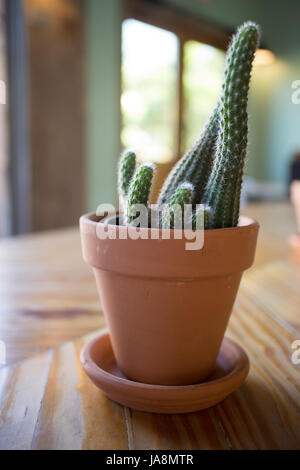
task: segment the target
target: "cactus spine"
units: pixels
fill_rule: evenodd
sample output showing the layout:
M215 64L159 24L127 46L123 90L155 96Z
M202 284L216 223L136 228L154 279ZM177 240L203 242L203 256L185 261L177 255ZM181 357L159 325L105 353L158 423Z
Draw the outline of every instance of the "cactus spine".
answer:
M126 199L133 175L134 175L136 167L136 154L132 151L128 151L121 156L119 167L119 192L122 197Z
M205 205L202 205L194 211L192 215L192 229L195 230L201 228L207 228L209 219L210 217L210 210L209 208L204 206Z
M257 25L251 22L247 22L239 28L230 46L227 56L225 75L219 112L220 122L216 153L212 169L202 201L210 207L210 215L207 228L235 227L238 223L240 196L247 146L248 120L247 109L248 93L252 64L259 40L259 29Z
M143 205L148 208L148 203L155 169L154 165L150 163L145 163L139 167L133 178L128 192L127 207L127 223L129 226L133 222L136 217L135 209L137 205Z
M199 139L195 144L193 148L184 155L175 166L167 178L164 184L159 197L158 202L160 204L168 203L173 193L181 182L186 181L191 183L195 188L192 202L195 203L202 198L204 189L208 179L209 173L211 169L213 161L213 157L218 129L218 105L211 115L204 128Z
M162 212L162 228L182 228L183 226L185 204L191 204L194 189L193 185L187 182L184 182L179 186L171 197L169 203L165 205L164 209Z
M185 154L170 173L164 184L158 200L158 205L163 207L162 217L158 217L159 226L165 226L170 223L171 228L176 225L176 206L182 210L184 204L193 204L193 214L189 220L194 228L203 221L203 214L205 228L235 227L238 223L240 204L240 197L247 147L248 121L247 108L248 94L253 58L259 42L260 33L259 28L255 23L246 22L237 31L229 48L226 58L226 66L222 94L199 139L191 150ZM122 158L119 169L119 190L126 203L127 225L133 224L136 216L132 208L137 204L143 204L148 208L149 195L154 172L154 166L150 164L142 165L135 173L136 165L136 157L134 152L127 152ZM198 204L204 204L204 215L203 207L199 208ZM150 225L151 217L147 217Z

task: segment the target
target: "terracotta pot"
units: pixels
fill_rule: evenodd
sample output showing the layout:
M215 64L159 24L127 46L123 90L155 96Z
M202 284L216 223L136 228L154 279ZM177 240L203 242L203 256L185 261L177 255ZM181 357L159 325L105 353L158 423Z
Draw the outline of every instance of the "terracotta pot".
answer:
M149 239L118 239L120 229L127 231L127 227L109 226L116 231L117 239L99 239L97 234L102 233L105 227L94 214L87 214L80 219L83 256L86 262L93 267L99 292L110 334L114 353L119 367L128 378L143 383L167 385L182 385L198 383L213 373L218 353L232 309L243 271L251 266L253 262L259 226L254 220L242 217L239 227L205 231L204 248L197 251L189 251L185 249L186 239L161 239L161 229L156 229L160 239L150 239L150 229L140 229Z

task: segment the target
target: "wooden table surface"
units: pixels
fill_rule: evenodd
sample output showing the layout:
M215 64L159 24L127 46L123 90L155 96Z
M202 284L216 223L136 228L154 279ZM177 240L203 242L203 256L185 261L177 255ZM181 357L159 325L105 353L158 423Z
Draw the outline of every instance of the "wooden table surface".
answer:
M78 229L50 232L0 241L0 339L6 343L6 364L0 368L0 449L300 449L300 366L291 363L292 342L300 339L300 266L291 262L287 238L295 229L293 210L287 203L249 205L243 212L256 218L262 224L255 265L244 276L228 329L227 335L242 345L250 356L251 368L248 378L241 388L220 404L205 411L183 415L158 415L140 412L123 407L111 401L87 379L80 366L79 355L81 347L105 325L102 311L91 270L82 262Z

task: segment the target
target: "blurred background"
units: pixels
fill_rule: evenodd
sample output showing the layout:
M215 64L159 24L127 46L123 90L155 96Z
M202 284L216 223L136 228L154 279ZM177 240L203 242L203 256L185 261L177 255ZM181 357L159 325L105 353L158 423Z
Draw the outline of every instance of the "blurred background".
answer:
M248 19L259 22L263 31L262 45L255 59L249 107L250 116L249 153L244 199L277 201L287 197L293 161L300 161L300 106L292 102L292 83L300 78L299 31L300 1L294 0L150 0L0 0L0 237L75 225L83 212L94 209L103 201L117 204L116 183L116 168L119 155L123 148L135 148L140 161L154 161L158 166L156 192L172 165L194 142L215 104L220 91L224 65L224 54L232 33L239 24Z

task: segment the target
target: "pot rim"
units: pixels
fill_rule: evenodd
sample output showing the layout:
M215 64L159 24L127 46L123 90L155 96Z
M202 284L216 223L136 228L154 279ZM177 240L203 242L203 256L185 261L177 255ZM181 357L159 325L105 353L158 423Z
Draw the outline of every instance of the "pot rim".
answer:
M163 279L197 279L203 277L209 278L241 272L250 267L253 263L259 224L251 218L242 216L238 227L205 230L201 231L180 229L167 230L168 236L164 237L164 229L138 228L132 227L137 231L141 231L141 235L137 238L131 237L130 226L120 226L101 223L101 217L97 217L94 212L81 216L80 224L83 258L89 265L95 268L135 277ZM112 229L115 233L112 239L105 235ZM188 245L193 239L197 241L192 249ZM198 241L197 233L201 234Z
M204 229L205 236L215 236L215 234L219 234L230 231L241 231L249 229L251 226L259 228L259 224L256 220L252 218L247 216L241 215L239 218L239 222L238 226L234 227L230 227L213 229ZM123 230L130 229L130 226L121 226L117 225L113 224L103 224L101 221L102 219L116 214L117 216L120 212L118 211L108 213L106 216L97 216L95 212L91 212L84 214L80 217L80 223L86 224L92 228L96 228L99 223L101 226L114 227L118 231L122 227ZM159 233L161 236L165 229L157 228L149 228L141 227L137 229L142 233L146 232L149 234L154 231ZM180 232L187 233L194 233L196 230L188 229L170 229L173 234ZM94 219L99 218L99 221Z

